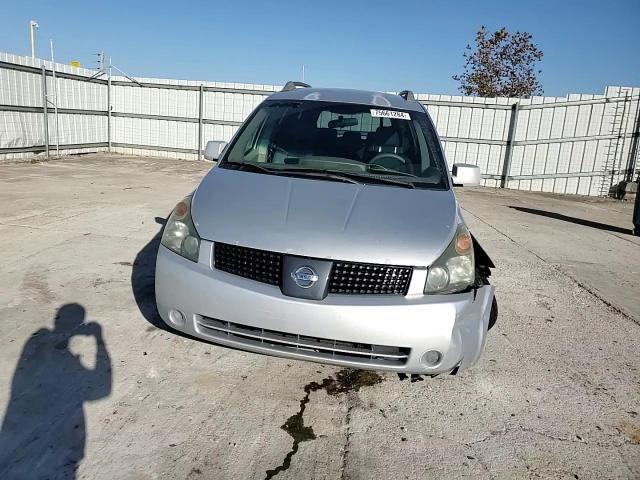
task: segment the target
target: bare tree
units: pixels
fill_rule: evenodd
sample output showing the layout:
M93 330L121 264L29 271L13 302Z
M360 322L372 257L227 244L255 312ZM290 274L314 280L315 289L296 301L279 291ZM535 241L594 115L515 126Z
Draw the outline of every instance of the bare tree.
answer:
M465 95L474 95L486 97L526 97L543 94L542 87L537 77L541 70L536 70L536 63L542 59L543 53L532 41L532 35L526 32L509 33L504 27L490 35L483 25L476 35L476 42L475 49L468 45L464 54L465 61L464 72L460 75L454 75L453 79L460 82L459 90Z

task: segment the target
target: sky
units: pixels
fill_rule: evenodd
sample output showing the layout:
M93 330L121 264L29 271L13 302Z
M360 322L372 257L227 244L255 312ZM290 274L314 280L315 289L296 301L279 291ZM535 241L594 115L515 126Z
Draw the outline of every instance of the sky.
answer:
M383 1L368 0L198 1L155 0L64 1L4 0L0 20L0 51L24 55L30 55L28 23L31 18L39 23L37 34L37 56L49 58L49 38L54 40L56 60L65 64L76 59L86 68L96 68L96 52L103 51L112 57L113 64L132 76L282 85L288 80L300 80L305 65L305 80L314 86L354 88L393 91L408 89L422 93L457 94L459 85L450 77L462 72L464 47L474 41L475 34L482 24L492 31L504 26L511 31L528 31L544 53L540 77L545 95L561 96L571 93L602 93L607 85L640 86L640 0L580 1L567 0Z

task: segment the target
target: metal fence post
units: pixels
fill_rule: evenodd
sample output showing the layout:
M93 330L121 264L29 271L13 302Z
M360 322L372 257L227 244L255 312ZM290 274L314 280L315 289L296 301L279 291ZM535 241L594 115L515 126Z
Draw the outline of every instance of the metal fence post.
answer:
M45 150L47 159L49 159L49 144L48 121L47 94L46 69L43 63L41 70L42 95L43 103L43 123L44 121L43 129L45 144Z
M638 99L636 107L636 117L631 134L631 145L627 165L627 170L625 178L626 182L633 182L636 168L637 168L638 148L640 137L640 99ZM637 180L640 185L640 177Z
M636 192L636 196L634 209L633 216L634 232L633 232L636 236L640 236L640 192Z
M198 126L198 144L197 148L198 156L198 160L202 160L202 144L203 122L203 100L204 88L202 84L199 87L199 110L198 108L199 113L198 117L199 121Z
M112 147L112 135L111 128L112 116L111 93L112 70L111 63L111 57L109 57L109 70L107 84L107 136L108 152L111 153Z
M53 97L54 101L53 101L55 121L56 153L57 158L60 156L59 149L59 126L58 103L59 91L58 84L56 78L56 65L54 57L53 44L52 38L50 41L51 56L52 68Z
M519 102L516 101L511 108L511 114L509 124L508 136L506 141L505 154L503 162L503 166L500 184L500 188L506 188L510 171L513 148L517 123L517 119L519 111Z

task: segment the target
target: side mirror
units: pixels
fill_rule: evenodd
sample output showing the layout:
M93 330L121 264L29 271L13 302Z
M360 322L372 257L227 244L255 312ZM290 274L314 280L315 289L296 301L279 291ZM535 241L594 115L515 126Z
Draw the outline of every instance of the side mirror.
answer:
M457 163L453 165L452 172L452 180L454 185L471 186L476 186L480 185L481 179L481 174L479 166L469 164Z
M219 159L222 152L227 145L227 142L223 141L208 141L204 153L204 158L211 161L216 161Z

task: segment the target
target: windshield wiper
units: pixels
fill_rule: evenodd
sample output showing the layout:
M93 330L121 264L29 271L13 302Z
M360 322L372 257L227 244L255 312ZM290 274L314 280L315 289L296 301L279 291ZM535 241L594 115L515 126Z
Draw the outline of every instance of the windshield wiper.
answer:
M322 173L329 173L333 175L337 175L348 178L360 180L360 183L375 183L392 185L412 189L416 187L411 183L398 180L381 177L376 177L362 173L347 171L323 170Z
M226 168L244 171L249 171L257 173L264 173L279 176L295 176L306 177L323 178L342 182L358 184L362 182L344 176L332 174L327 172L310 169L292 169L268 168L254 163L250 163L227 161L220 165L221 168Z
M278 169L278 172L293 173L311 174L314 176L328 178L339 179L353 183L370 183L387 184L412 189L416 187L410 183L392 179L372 176L365 173L328 169L297 168L283 169Z
M411 183L380 177L376 177L362 173L347 171L333 170L323 169L321 170L309 168L268 168L255 163L243 162L227 161L221 164L219 168L225 168L263 173L274 175L297 175L303 177L310 177L321 178L356 184L369 183L387 184L412 189L416 187Z
M336 181L356 184L360 184L361 182L355 179L338 174L338 172L334 172L323 170L292 168L288 169L278 169L273 173L286 176L295 176L315 178L322 178Z
M381 165L375 164L368 164L368 170L373 173L373 172L382 173L393 175L403 176L415 178L420 178L413 174L399 171L387 168Z
M311 169L292 169L268 168L258 164L241 162L227 161L220 165L221 168L226 168L244 171L249 171L257 173L264 173L279 176L292 176L309 177L330 179L336 181L351 183L362 183L356 180L342 176L328 173L328 172Z
M250 171L259 173L276 174L273 170L254 163L248 163L231 161L227 161L220 164L220 168L227 168L239 170Z

